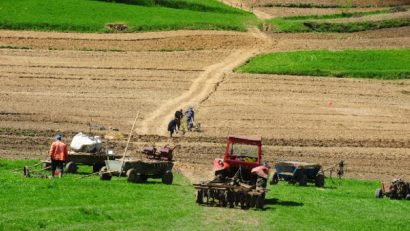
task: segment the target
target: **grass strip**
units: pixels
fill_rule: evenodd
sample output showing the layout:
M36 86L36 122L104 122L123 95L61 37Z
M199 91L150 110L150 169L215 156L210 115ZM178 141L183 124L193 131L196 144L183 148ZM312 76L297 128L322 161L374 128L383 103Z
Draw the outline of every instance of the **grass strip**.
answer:
M252 58L245 64L235 69L237 72L269 74L321 76L329 76L338 77L359 78L382 79L390 80L399 79L410 79L410 63L407 61L410 60L410 49L399 49L395 50L355 50L333 51L322 50L310 51L282 52L265 54Z
M180 4L172 8L161 5L148 6L132 4L91 0L66 0L62 1L46 0L2 0L0 3L0 29L29 30L55 31L74 32L112 32L106 24L122 24L126 25L126 32L152 31L165 30L194 29L229 30L245 31L247 26L256 24L257 20L255 16L247 12L232 8L224 5L214 0L209 0L199 1L197 0L171 1ZM209 10L207 12L200 11L200 6ZM188 7L186 8L176 8L178 7Z
M328 32L347 33L388 28L392 28L410 26L410 18L395 19L376 21L353 22L349 23L336 23L315 21L293 20L279 18L268 20L268 22L271 26L271 31L281 33L289 33L312 32Z

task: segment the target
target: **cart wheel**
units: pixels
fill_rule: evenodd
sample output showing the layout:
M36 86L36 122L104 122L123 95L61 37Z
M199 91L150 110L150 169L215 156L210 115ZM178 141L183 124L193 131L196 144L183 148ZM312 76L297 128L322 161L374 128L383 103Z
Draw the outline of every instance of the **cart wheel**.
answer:
M320 173L315 177L315 186L318 187L324 187L324 175Z
M196 203L201 204L203 204L203 198L204 194L202 189L198 189L196 192Z
M407 194L405 198L406 200L410 200L410 194Z
M93 164L92 168L93 166L93 173L99 172L103 166L104 165L98 164Z
M383 193L381 189L379 188L375 190L375 197L378 198L382 198L383 197Z
M133 182L133 183L137 182L137 174L135 169L132 168L130 169L126 172L126 177L128 182Z
M298 180L299 186L306 186L307 184L306 179L307 181L307 178L305 174L301 174L299 178L299 182Z
M264 208L265 198L265 193L261 193L263 194L257 196L256 201L256 205L255 205L257 209L262 209Z
M66 172L69 173L76 173L78 168L77 167L76 163L72 161L71 161L67 163L66 166Z
M270 183L272 185L278 184L279 178L278 179L278 174L275 172L272 177L272 179Z
M167 184L172 184L173 180L173 175L171 171L169 170L167 170L162 177L162 183Z

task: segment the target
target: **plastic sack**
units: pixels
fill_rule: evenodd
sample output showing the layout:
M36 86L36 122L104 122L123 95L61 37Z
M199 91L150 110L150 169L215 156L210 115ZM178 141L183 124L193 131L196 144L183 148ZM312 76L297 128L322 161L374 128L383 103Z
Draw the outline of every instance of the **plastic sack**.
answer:
M87 136L87 135L80 132L74 136L70 145L71 150L78 152L94 153L100 151L102 147L102 143L100 137L98 136Z

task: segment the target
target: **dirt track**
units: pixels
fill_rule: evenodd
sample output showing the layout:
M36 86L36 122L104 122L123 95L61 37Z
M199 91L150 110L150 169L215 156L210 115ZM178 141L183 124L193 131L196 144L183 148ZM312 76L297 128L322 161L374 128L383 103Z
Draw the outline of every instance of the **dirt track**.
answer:
M231 133L256 134L264 137L264 157L271 163L280 159L313 161L329 165L341 159L346 160L349 177L380 179L389 179L393 177L409 177L410 134L410 84L409 80L391 81L381 81L264 75L233 74L231 70L256 52L307 49L382 48L410 47L410 27L349 34L263 34L254 30L247 33L196 31L163 32L132 34L80 34L0 31L0 119L0 157L5 158L41 158L47 150L53 134L58 130L68 137L79 131L87 131L89 121L99 129L93 131L103 135L111 128L117 128L127 134L137 110L142 113L136 129L139 136L133 139L131 150L135 150L143 144L153 142L160 143L178 142L183 145L176 155L178 168L194 181L210 174L212 160L222 154L226 134ZM175 110L190 104L194 104L205 132L191 133L184 137L171 139L163 136L148 135L144 133L164 134L165 126ZM112 143L117 151L123 150L125 139Z

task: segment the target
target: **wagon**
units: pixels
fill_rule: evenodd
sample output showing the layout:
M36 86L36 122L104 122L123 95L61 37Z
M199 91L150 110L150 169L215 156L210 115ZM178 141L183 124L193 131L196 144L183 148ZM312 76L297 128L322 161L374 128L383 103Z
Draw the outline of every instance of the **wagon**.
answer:
M115 158L120 158L120 156L118 156L104 152L91 153L79 152L74 152L70 151L68 155L66 162L65 168L65 172L70 173L76 173L78 169L78 165L85 165L92 166L93 170L93 172L99 172L101 168L105 166L105 162L107 159L112 160L117 159ZM51 165L51 161L52 160L48 159L42 161L43 165L43 168L46 168Z
M100 180L110 180L113 175L126 176L128 182L137 183L142 183L146 182L148 178L158 178L162 179L162 183L167 184L172 184L173 178L172 167L173 169L173 161L151 160L133 160L131 159L127 160L118 159L114 160L105 160L106 166L100 171Z
M275 172L272 177L271 184L277 184L279 180L283 180L288 182L294 184L298 183L299 185L304 186L308 183L314 183L318 187L324 187L324 176L321 164L310 163L291 161L280 161L275 164Z

